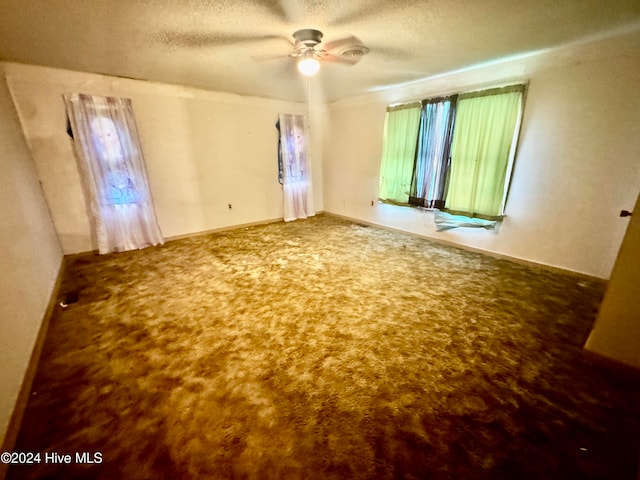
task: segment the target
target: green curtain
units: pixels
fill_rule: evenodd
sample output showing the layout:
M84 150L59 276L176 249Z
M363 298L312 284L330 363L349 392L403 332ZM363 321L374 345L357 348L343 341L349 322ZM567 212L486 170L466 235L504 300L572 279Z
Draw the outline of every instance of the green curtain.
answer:
M444 208L451 213L494 220L503 217L507 173L510 168L513 157L512 147L519 122L524 86L518 86L460 95L457 106L456 125L452 142L449 186Z
M403 204L408 204L415 157L416 145L420 119L421 103L415 103L396 107L388 107L385 121L383 151L380 176L379 195L380 200Z

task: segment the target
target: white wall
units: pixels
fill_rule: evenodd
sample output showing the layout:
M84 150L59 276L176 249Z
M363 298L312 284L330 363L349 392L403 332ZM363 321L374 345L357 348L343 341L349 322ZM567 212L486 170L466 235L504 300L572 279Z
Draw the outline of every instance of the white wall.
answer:
M278 113L308 113L306 104L302 104L202 91L197 89L17 64L6 64L7 80L18 111L27 142L32 152L65 254L94 250L86 206L71 142L67 135L63 93L74 92L131 98L144 152L151 189L161 230L166 238L242 224L282 218L282 191L277 179L277 132L275 125ZM311 123L311 153L313 160L315 210L322 210L322 126ZM318 117L314 108L310 116L312 121Z
M23 380L43 318L53 291L63 256L39 183L35 167L24 139L17 115L0 65L0 266L0 397L0 446L3 441Z
M620 209L631 209L640 188L640 97L638 93L640 73L640 33L627 36L568 46L462 71L331 104L329 110L331 128L324 147L324 206L327 211L483 250L603 278L609 277L628 222L618 216ZM435 232L432 212L371 202L377 198L385 109L388 104L515 82L530 80L518 153L505 218L497 233L476 229L457 229L445 232Z

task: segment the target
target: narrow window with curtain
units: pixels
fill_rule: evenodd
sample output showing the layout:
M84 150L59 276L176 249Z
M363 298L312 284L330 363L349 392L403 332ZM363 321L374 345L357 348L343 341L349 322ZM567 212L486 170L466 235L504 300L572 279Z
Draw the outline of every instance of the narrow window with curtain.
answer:
M384 130L383 147L379 187L379 199L386 202L408 205L409 201L416 148L416 142L420 121L421 103L411 103L387 108Z
M455 128L451 146L451 163L445 208L449 213L492 220L499 220L503 217L509 180L514 159L522 112L524 85L513 86L469 93L459 95L456 110Z
M137 249L164 243L157 220L147 177L146 169L130 99L94 96L81 94L68 94L64 96L69 124L85 189L99 254Z
M285 221L292 221L298 219L303 219L315 215L312 184L311 161L308 145L308 132L306 119L303 115L287 114L279 114L278 120L276 124L279 133L278 150L278 160L279 180L283 188L283 216Z
M450 161L450 144L453 131L457 96L453 96L429 99L424 101L421 112L419 135L409 201L411 205L422 207L444 209L447 178Z

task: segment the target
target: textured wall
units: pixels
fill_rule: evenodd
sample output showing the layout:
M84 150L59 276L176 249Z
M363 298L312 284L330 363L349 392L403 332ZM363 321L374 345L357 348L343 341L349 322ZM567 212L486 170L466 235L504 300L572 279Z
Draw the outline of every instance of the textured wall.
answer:
M275 125L278 113L308 113L305 104L278 101L196 90L192 88L159 84L31 66L7 64L7 80L17 107L27 142L32 152L65 254L93 250L90 225L71 141L66 133L66 121L62 93L73 92L125 97L131 98L144 152L151 189L161 230L165 237L184 235L223 227L282 218L282 191L277 179L277 132ZM315 208L322 210L322 143L319 139L310 146L313 162ZM312 138L321 138L322 125L318 122L312 128ZM314 108L310 118L319 118Z
M21 131L17 115L0 64L0 172L0 294L0 427L0 445L4 438L43 317L53 289L62 260L62 252L37 177L36 170Z

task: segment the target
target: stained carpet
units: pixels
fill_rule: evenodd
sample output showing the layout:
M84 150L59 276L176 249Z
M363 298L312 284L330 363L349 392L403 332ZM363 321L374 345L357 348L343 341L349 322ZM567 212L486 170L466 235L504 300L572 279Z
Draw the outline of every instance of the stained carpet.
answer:
M256 226L169 242L163 246L127 253L71 258L66 272L62 293L78 292L77 301L54 313L15 451L72 454L72 464L44 463L9 467L9 479L192 479L636 479L640 417L640 378L632 372L614 369L587 355L581 348L592 326L603 291L603 285L437 244L423 239L322 215L303 221ZM75 453L100 453L101 463L76 463Z

